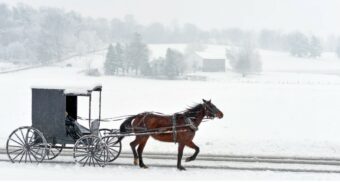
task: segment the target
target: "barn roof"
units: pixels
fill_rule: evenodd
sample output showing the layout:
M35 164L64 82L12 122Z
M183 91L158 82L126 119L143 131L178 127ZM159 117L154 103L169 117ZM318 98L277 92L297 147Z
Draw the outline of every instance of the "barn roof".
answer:
M85 96L89 96L90 95L92 91L101 91L102 89L102 85L100 84L92 84L94 85L79 86L81 85L64 86L56 85L38 86L33 86L30 88L35 89L41 89L52 90L50 89L57 90L63 90L65 95Z
M196 51L195 53L200 57L203 59L226 59L225 50L217 50L207 49L209 50L201 51Z

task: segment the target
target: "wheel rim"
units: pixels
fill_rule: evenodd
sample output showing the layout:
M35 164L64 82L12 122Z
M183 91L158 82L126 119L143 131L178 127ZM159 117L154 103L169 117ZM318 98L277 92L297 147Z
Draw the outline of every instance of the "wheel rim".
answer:
M74 158L76 162L82 166L98 166L104 167L108 159L108 148L106 144L99 139L101 138L94 136L84 136L77 140L75 144L74 149Z
M18 163L25 162L31 162L29 163L37 162L41 162L45 158L47 146L46 141L44 137L41 132L38 131L38 130L31 127L20 127L12 132L9 137L7 141L6 148L8 157L13 163L16 162L20 162Z
M106 136L102 138L102 141L104 141L108 148L108 161L111 162L117 159L119 156L121 152L121 141L119 141L119 137L115 136Z
M47 155L47 159L50 160L51 160L57 157L62 151L65 146L65 144L56 144L52 146L51 146L48 151Z

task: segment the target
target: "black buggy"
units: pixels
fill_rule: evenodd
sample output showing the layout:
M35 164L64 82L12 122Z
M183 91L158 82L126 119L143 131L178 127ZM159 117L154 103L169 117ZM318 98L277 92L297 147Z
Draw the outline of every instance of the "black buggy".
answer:
M76 162L82 165L97 166L105 166L106 163L115 160L119 155L121 151L121 144L117 137L113 136L108 137L104 137L105 133L113 133L108 129L99 129L101 118L101 98L102 86L98 85L88 89L48 88L32 88L32 126L19 127L11 133L7 141L6 148L9 159L13 162L42 162L44 159L51 160L57 157L63 149L73 149L73 156ZM78 116L78 96L88 97L89 101L88 122L90 127L86 128L77 122ZM92 120L91 114L92 92L99 92L99 115L97 119Z

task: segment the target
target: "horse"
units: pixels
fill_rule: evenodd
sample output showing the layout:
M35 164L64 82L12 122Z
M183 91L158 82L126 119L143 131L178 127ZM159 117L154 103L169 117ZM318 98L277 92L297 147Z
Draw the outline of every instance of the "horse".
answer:
M198 146L193 141L196 132L203 119L223 118L223 114L210 100L208 101L202 99L203 103L201 103L189 108L184 111L176 113L173 115L166 115L158 113L154 113L146 112L131 116L124 121L123 122L120 127L120 133L126 133L130 132L135 133L146 131L145 135L136 135L135 140L130 143L134 158L133 165L138 165L142 168L149 168L144 164L142 156L144 148L150 136L157 140L165 142L177 142L178 144L177 168L180 170L186 170L181 164L183 152L185 146L189 147L195 150L194 154L186 159L186 163L195 160L200 150ZM120 141L123 139L123 135L119 140ZM154 133L149 131L156 131ZM136 146L138 147L136 152Z

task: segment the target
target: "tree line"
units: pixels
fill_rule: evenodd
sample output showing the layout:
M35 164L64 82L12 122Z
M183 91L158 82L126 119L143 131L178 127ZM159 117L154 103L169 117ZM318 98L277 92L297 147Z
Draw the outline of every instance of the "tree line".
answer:
M104 70L106 75L133 75L137 76L139 75L155 77L162 78L173 79L181 75L185 72L185 63L184 56L181 52L172 49L168 49L164 58L161 57L150 61L150 57L149 56L150 52L146 44L143 43L141 35L139 33L135 33L131 41L125 44L119 43L109 45L104 65Z
M84 17L77 13L72 11L66 11L56 8L44 8L36 9L24 4L19 4L11 8L4 4L0 4L0 61L27 63L37 63L48 64L55 61L59 61L64 57L74 54L82 55L94 50L102 48L113 42L120 42L125 44L130 41L131 35L138 31L146 43L198 43L203 44L207 43L240 46L245 40L254 39L255 46L259 48L272 50L289 51L293 56L308 57L319 57L323 51L331 51L335 52L340 56L340 40L338 36L331 35L325 38L321 38L314 35L308 36L300 32L283 32L275 30L249 31L236 28L207 30L203 30L192 24L188 23L181 25L175 22L168 26L158 23L154 23L147 25L142 25L138 23L132 15L128 15L121 19L116 18L112 19Z

